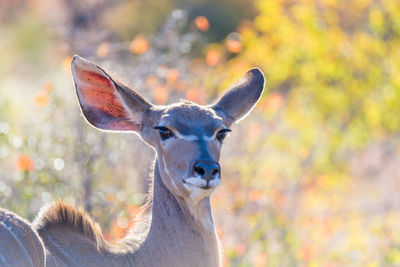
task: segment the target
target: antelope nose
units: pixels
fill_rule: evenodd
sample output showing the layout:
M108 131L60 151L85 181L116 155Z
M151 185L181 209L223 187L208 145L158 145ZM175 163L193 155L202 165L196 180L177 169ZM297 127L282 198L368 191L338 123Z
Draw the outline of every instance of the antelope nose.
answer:
M207 181L209 181L213 179L218 178L220 173L220 167L217 161L199 161L194 164L194 170L195 174L204 179Z

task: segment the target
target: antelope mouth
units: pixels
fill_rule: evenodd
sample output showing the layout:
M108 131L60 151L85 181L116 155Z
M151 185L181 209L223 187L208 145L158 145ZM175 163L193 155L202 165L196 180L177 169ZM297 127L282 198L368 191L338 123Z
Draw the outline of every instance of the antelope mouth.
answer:
M214 179L209 181L207 181L201 178L186 178L188 179L184 179L183 182L185 184L191 185L199 188L205 190L215 189L221 182L221 179L219 178Z

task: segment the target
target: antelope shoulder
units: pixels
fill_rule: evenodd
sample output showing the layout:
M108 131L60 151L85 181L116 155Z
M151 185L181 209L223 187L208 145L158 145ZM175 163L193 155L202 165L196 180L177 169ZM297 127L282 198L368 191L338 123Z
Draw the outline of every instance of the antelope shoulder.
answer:
M31 224L17 215L7 210L0 208L0 266L45 266L45 251L43 243L38 234Z
M43 241L46 248L47 260L49 266L81 266L85 265L94 266L105 266L104 254L106 243L103 238L100 228L83 209L66 203L61 201L57 201L45 206L40 212L34 222L34 226Z

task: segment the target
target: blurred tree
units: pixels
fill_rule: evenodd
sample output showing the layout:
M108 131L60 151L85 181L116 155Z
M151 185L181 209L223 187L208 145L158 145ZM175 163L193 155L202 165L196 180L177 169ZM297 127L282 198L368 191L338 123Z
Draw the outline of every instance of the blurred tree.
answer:
M234 1L230 0L210 0L110 1L19 0L0 2L0 46L2 50L0 67L0 205L31 219L42 205L56 198L73 199L85 206L104 228L106 237L112 240L123 235L144 199L148 182L142 179L147 176L152 152L133 137L119 134L106 135L88 127L80 116L72 86L69 68L72 54L78 53L115 72L147 98L160 105L184 98L200 103L206 103L250 68L258 65L267 75L267 92L250 117L227 139L222 158L224 181L213 197L214 212L224 253L224 266L294 266L298 265L325 266L394 266L399 264L400 230L397 223L400 218L400 141L399 137L400 51L400 5L397 0L307 1L283 0Z

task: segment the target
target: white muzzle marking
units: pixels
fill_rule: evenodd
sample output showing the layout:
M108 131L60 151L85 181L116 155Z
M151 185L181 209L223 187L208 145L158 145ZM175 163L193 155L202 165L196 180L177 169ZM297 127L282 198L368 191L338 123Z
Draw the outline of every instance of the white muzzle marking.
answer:
M184 180L184 186L190 193L190 197L192 201L196 204L202 199L211 195L211 194L215 189L221 182L221 179L217 178L210 181L208 185L209 187L210 188L206 189L201 188L207 186L207 181L201 178L195 178L191 177L193 178L188 178Z
M207 181L201 178L188 178L184 180L185 182L185 183L193 185L199 187L206 187L207 185ZM221 183L221 179L217 178L216 179L210 180L208 184L208 186L212 188L217 186Z

